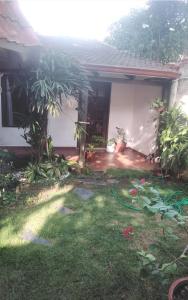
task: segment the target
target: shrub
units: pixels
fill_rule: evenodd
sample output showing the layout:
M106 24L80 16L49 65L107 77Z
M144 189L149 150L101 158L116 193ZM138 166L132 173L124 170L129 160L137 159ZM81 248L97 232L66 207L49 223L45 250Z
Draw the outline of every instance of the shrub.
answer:
M0 206L4 207L5 206L15 205L16 199L17 201L16 194L17 193L10 191L6 191L3 189L1 190L0 191Z
M0 174L0 190L4 189L6 190L11 189L17 186L18 182L18 181L15 176L14 176L11 174Z
M161 159L161 166L165 173L166 174L171 174L176 176L179 178L182 172L187 168L188 164L188 119L186 115L182 111L181 107L172 107L169 111L165 111L160 114L159 130L159 134L158 138L159 144L158 146Z
M15 155L11 153L6 150L0 150L0 174L5 174L11 171L13 166L13 162L15 158Z
M49 162L43 162L32 164L30 163L27 168L25 174L29 182L35 182L39 180L46 179L60 179L61 177L62 176L67 174L69 169L69 162L66 161L62 159L58 160Z
M11 204L15 203L16 199L15 187L18 185L18 181L15 176L14 176L11 174L0 174L0 206L7 206Z
M9 161L13 161L15 157L15 155L14 154L9 152L6 150L1 150L0 148L0 160Z

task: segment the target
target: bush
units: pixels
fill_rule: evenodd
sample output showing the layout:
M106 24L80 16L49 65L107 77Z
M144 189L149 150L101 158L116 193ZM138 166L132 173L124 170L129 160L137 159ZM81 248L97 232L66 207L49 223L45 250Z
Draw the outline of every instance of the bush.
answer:
M159 131L159 135L158 139L159 143L159 151L161 159L161 167L166 174L170 174L180 177L182 172L187 168L188 164L188 119L186 115L182 111L181 107L175 107L167 111L162 112L160 116Z
M15 155L11 153L6 150L0 150L0 174L5 174L11 171L13 166L13 162L15 158Z
M11 175L13 174L9 174L3 175L5 174L0 174L0 190L4 189L5 190L9 190L17 186L18 182L18 181L15 176Z
M54 179L56 180L61 178L61 176L66 175L68 172L70 163L62 159L59 160L58 160L50 162L43 162L32 164L30 163L26 170L25 174L29 182L35 182L44 179Z
M17 202L16 193L11 191L6 191L3 189L1 190L0 191L0 206L5 207L3 206L8 206L15 205L16 200Z
M15 157L15 155L14 154L9 152L6 150L1 150L0 148L0 160L9 161L13 161Z
M18 181L15 176L14 176L11 174L0 174L0 206L6 206L15 203L16 199L15 187L18 185Z

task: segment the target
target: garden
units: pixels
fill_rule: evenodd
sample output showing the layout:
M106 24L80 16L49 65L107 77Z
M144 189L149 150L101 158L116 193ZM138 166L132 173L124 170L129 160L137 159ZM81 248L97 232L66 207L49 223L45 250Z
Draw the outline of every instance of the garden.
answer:
M36 69L20 75L20 79L15 86L30 99L30 113L22 122L24 133L23 137L30 146L30 154L25 161L5 149L0 151L0 299L99 299L155 300L167 299L170 286L176 279L186 277L188 268L188 192L186 172L188 165L188 119L179 106L167 109L167 103L159 99L155 99L151 107L156 113L157 150L150 155L157 163L157 172L147 171L110 169L104 172L93 172L85 163L80 166L77 162L69 161L62 155L58 155L55 151L52 140L47 131L48 115L57 113L68 96L74 95L79 103L79 92L90 87L84 73L76 63L56 53L46 52L42 56ZM188 300L188 280L174 288L172 298L169 293L169 300ZM82 140L87 133L84 126L78 123L75 134L76 138ZM124 132L117 128L121 143L125 144Z
M1 267L0 282L1 299L125 299L167 299L168 290L171 283L177 278L187 276L188 263L187 258L187 216L188 190L186 184L173 182L153 176L151 173L131 170L118 170L112 169L103 174L73 175L56 182L44 180L29 184L24 181L17 192L10 192L1 200L0 263Z

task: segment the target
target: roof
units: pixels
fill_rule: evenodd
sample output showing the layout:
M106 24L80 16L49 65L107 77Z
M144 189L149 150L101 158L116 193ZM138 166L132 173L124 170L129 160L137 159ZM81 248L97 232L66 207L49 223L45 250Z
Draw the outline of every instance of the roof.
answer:
M39 40L37 36L34 32L32 28L26 20L20 10L17 1L11 1L1 0L0 3L0 38L9 42L12 42L26 46L34 46L39 45Z
M45 46L60 47L63 51L67 53L77 60L88 69L94 71L98 71L112 73L153 77L173 79L178 77L178 69L176 65L164 65L158 62L140 58L129 54L127 52L119 50L111 46L104 43L92 40L84 40L71 38L55 37L41 37L41 41ZM25 46L36 46L40 44L38 37L24 17L19 8L18 2L15 0L0 0L0 39L12 43L14 43Z
M126 72L126 74L133 74L137 71L140 75L144 74L144 71L148 71L150 75L159 75L159 77L172 78L176 78L178 74L178 69L176 65L165 65L159 62L154 61L147 59L143 59L137 56L131 55L125 51L119 50L111 46L101 42L93 40L84 40L71 38L59 37L41 37L44 44L49 46L62 48L64 52L69 54L76 59L83 65L87 66L90 70L96 70L116 72Z

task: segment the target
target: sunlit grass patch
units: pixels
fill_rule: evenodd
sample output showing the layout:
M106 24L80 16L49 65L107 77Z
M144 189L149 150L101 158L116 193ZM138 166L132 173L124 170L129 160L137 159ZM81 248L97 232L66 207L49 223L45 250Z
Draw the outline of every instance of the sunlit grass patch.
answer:
M162 287L158 281L141 280L139 270L140 266L137 252L141 250L151 251L153 244L155 249L155 254L159 262L168 262L171 257L179 254L187 241L187 236L181 227L169 220L162 220L156 215L147 215L144 211L138 212L121 205L112 194L112 186L106 186L90 187L94 193L93 197L87 201L81 200L74 192L74 187L72 183L61 187L47 187L42 191L38 186L38 192L28 195L32 200L32 204L21 205L14 209L5 210L1 211L0 230L0 293L2 299L29 299L33 300L44 299L116 299L139 300L148 299L157 300L166 299L167 289ZM124 172L126 183L120 180L119 184L113 187L118 191L125 203L136 205L132 200L129 190L132 186L131 181L135 177L140 179L140 174L134 173L127 178ZM51 247L34 244L21 238L21 233L26 229L31 230L38 236L53 242ZM179 188L178 184L172 184L172 190L169 184L164 184L157 180L153 184L159 189L162 194L167 194ZM161 225L170 226L175 234L180 237L176 243L170 238L164 238ZM123 229L131 225L135 229L129 241L123 235ZM73 214L62 214L58 209L63 206L73 209ZM178 272L174 276L183 276L186 272L185 267L180 265ZM182 185L180 186L186 196L187 188Z

